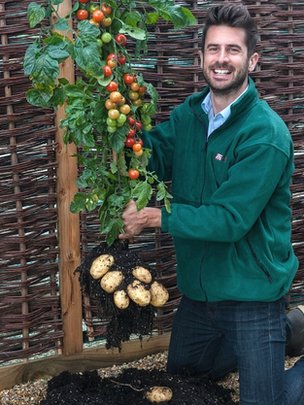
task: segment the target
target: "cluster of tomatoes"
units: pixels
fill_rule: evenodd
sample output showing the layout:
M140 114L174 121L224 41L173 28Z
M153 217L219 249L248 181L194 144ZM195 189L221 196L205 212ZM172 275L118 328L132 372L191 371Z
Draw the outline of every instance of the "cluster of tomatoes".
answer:
M90 0L78 0L81 5L79 9L77 10L76 15L77 19L81 21L89 19L92 24L100 25L103 27L109 27L112 23L112 17L111 19L112 10L111 6L104 3L100 6L95 3L88 5Z
M103 72L104 78L110 80L106 87L106 91L109 93L105 101L105 107L107 110L106 124L108 133L111 134L117 131L117 129L127 124L129 125L129 130L126 136L125 147L133 152L136 157L140 157L143 153L143 143L140 137L140 132L143 127L146 130L152 130L151 117L143 111L145 110L144 96L147 90L145 86L140 84L136 75L129 72L126 63L126 52L125 47L127 43L127 38L125 34L121 33L113 34L108 29L112 23L113 13L112 7L104 3L100 4L92 3L88 0L79 0L80 6L76 13L77 20L87 20L101 28L100 45L103 49L103 53L105 64L103 67ZM140 172L136 169L129 169L129 175L130 179L138 179ZM140 117L140 121L135 114L135 110L140 107L142 111Z

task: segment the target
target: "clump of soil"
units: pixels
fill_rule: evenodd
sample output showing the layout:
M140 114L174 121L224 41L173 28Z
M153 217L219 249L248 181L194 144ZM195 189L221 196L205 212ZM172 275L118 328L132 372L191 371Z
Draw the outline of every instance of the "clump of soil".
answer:
M94 260L99 256L103 254L109 254L113 256L115 261L110 270L118 270L122 272L124 276L124 280L120 288L123 289L135 279L131 272L133 267L138 266L142 266L147 267L138 256L135 252L129 249L127 242L116 241L113 245L109 246L104 242L92 250L76 270L79 274L79 279L82 290L88 295L97 308L100 318L109 320L106 330L106 348L114 347L121 348L121 343L130 339L131 334L135 334L140 338L145 335L151 335L152 333L155 310L151 305L144 307L140 307L131 301L128 309L118 309L113 302L113 294L106 293L100 286L99 281L92 278L90 274L90 268ZM149 269L154 279L155 274Z
M157 386L168 386L173 392L173 398L168 402L162 402L163 405L167 404L174 405L231 405L238 404L231 399L231 391L220 386L206 377L197 377L175 376L164 371L150 370L141 370L133 368L125 369L118 377L108 378L101 378L96 371L79 374L71 374L67 372L62 373L48 382L48 388L46 398L40 402L40 405L71 405L76 404L87 405L147 405L152 403L144 398L144 394L150 387Z

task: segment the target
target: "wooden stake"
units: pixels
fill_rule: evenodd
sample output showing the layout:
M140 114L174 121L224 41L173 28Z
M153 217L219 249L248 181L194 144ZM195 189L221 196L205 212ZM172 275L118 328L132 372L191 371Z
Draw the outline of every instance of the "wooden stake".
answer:
M82 325L82 311L81 292L78 277L74 275L74 271L80 265L80 226L79 215L70 213L70 205L77 190L76 184L77 176L77 160L75 156L77 150L74 144L65 145L63 141L63 131L60 127L60 122L65 116L64 107L59 107L56 116L56 122L57 160L58 164L57 175L57 187L58 209L59 225L58 223L59 235L59 247L60 289L63 323L64 338L63 343L63 352L66 356L81 352L83 348ZM68 59L61 65L61 77L65 77L70 83L74 83L74 65L72 59ZM72 5L72 0L66 0L60 4L58 12L59 16L66 16L71 11ZM73 37L68 32L68 36Z

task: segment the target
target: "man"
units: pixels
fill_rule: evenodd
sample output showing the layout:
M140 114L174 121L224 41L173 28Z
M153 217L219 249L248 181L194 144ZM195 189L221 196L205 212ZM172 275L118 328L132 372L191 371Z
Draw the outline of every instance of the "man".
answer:
M168 356L168 371L174 373L207 373L217 379L237 368L240 376L240 403L264 405L304 405L304 362L301 358L288 372L284 371L286 332L286 321L284 297L289 290L298 266L291 244L290 182L293 169L293 145L288 129L276 113L259 97L253 81L248 75L255 69L259 56L255 50L257 37L256 27L244 5L224 3L209 10L203 34L202 67L208 88L189 97L171 113L170 120L159 125L149 133L144 133L144 145L152 149L151 168L164 180L172 180L173 203L171 213L152 207L137 211L134 202L130 202L123 215L126 230L119 238L132 238L146 227L159 227L172 235L176 249L178 286L183 296L174 320Z

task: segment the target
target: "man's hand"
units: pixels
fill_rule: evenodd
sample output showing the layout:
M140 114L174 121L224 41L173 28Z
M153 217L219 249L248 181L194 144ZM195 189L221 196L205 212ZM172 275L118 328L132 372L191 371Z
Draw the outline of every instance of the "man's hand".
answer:
M131 200L126 207L123 213L122 218L124 222L124 233L119 235L119 239L131 239L138 235L142 232L144 228L148 228L150 227L155 228L159 228L161 225L161 210L158 208L146 207L139 211L137 209L135 201Z

